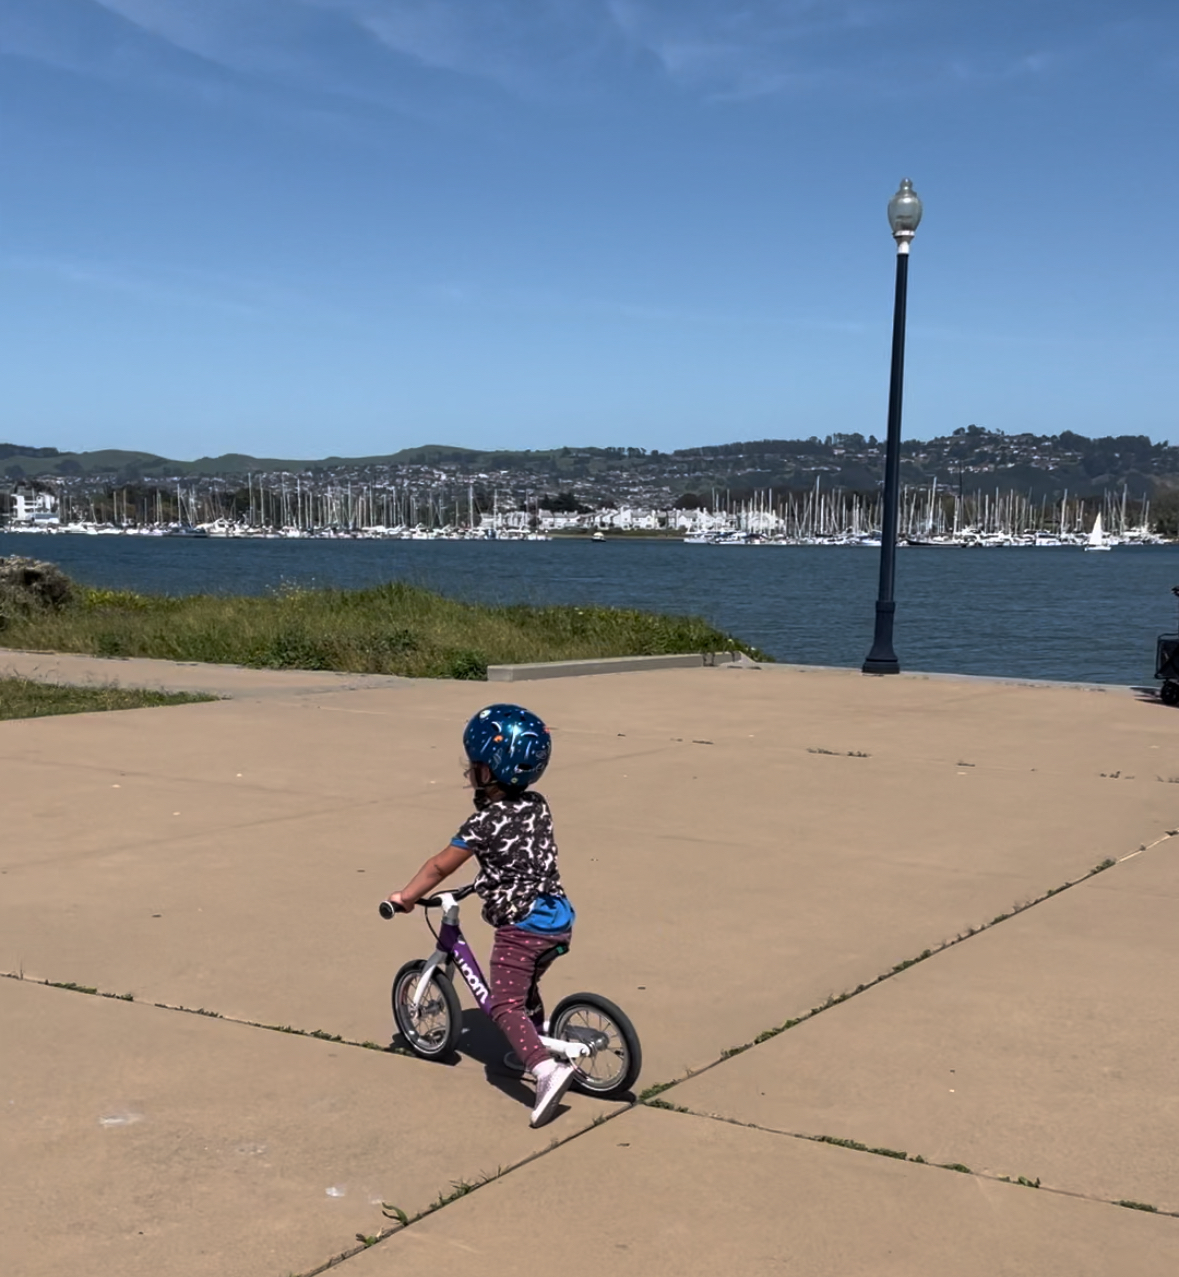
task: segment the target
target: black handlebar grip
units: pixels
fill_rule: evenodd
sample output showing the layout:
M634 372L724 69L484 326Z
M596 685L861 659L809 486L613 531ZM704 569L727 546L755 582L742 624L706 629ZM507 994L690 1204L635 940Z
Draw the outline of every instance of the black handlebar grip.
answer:
M392 919L397 911L393 903L388 900L383 900L379 906L379 912L381 917L387 920Z

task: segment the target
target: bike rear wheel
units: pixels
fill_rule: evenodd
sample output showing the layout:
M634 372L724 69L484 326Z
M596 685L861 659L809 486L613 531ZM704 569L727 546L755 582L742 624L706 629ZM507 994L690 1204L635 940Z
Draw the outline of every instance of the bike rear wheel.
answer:
M639 1038L631 1022L624 1012L608 999L594 993L577 993L562 999L551 1015L549 1033L552 1038L577 1041L592 1047L591 1054L578 1064L573 1086L582 1092L605 1098L621 1095L631 1090L641 1071L642 1058Z
M426 961L418 959L406 963L397 973L392 987L392 1011L397 1028L409 1048L421 1058L434 1060L448 1057L456 1050L462 1030L460 1002L449 977L441 970L434 971L418 1005L414 1007L414 999Z

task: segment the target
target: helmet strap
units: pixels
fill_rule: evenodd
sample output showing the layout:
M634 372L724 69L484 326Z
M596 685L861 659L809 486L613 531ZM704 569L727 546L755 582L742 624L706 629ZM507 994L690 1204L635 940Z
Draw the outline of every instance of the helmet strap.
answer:
M477 798L481 798L486 801L496 801L508 795L508 791L496 781L487 764L473 761L471 774L474 781L474 788Z

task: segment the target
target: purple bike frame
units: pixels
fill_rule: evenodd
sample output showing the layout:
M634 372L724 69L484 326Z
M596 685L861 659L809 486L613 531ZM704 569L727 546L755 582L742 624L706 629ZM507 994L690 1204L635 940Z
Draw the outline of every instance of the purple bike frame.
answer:
M457 925L443 921L438 931L438 949L457 967L481 1010L487 1012L490 999L490 992L478 962L468 943Z

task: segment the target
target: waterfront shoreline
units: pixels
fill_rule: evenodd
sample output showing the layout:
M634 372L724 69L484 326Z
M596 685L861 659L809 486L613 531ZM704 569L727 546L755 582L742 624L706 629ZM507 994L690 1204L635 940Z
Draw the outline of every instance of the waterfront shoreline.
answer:
M52 558L74 579L95 587L153 594L266 594L307 587L363 588L396 579L420 585L460 600L491 604L609 606L672 614L695 612L723 632L737 634L783 663L859 667L871 644L879 554L801 546L779 553L729 553L660 540L619 538L600 545L583 538L559 538L546 543L304 540L241 540L63 536L48 540L0 534L0 554ZM1175 631L1175 601L1169 589L1179 581L1179 545L1123 548L1099 556L1063 546L1024 553L938 553L908 549L898 554L896 649L902 668L951 673L1131 685L1151 682L1157 634Z

